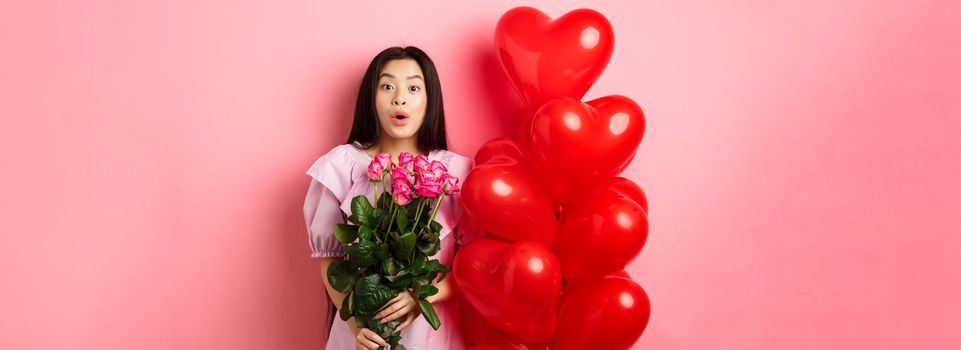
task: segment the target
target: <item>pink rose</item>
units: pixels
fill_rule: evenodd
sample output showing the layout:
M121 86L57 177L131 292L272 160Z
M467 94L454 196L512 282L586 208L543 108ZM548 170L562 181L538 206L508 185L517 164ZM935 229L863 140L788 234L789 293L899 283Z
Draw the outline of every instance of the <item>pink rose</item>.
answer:
M428 170L436 177L440 180L442 178L444 174L446 174L448 170L447 169L441 162L435 161L431 161L430 165Z
M411 200L411 196L412 192L410 187L409 182L403 181L394 181L392 185L392 195L395 202L399 205L404 205L408 204Z
M380 153L372 160L368 167L368 171L367 175L370 180L375 182L380 181L384 171L391 163L390 154L386 153Z
M410 172L406 168L402 167L397 167L392 170L391 175L391 180L395 183L403 183L409 186L411 185Z
M453 176L448 173L444 173L441 179L445 186L445 193L450 194L455 194L460 192L460 188L458 185L459 180L457 177Z
M427 170L429 165L429 162L427 157L423 155L420 155L415 157L413 162L414 168L415 170L422 171Z
M373 161L369 164L368 169L367 176L371 181L376 182L380 181L381 177L383 176L384 168L378 161Z
M398 157L398 166L404 168L408 168L406 169L411 170L413 169L409 166L414 162L414 158L412 154L407 152L401 152Z
M417 182L414 186L414 189L417 195L421 197L432 198L436 198L439 194L443 192L442 183L440 178L435 176L429 172L421 172L416 175Z
M380 163L381 166L386 169L390 164L391 166L391 155L388 153L380 153L372 160L379 163Z

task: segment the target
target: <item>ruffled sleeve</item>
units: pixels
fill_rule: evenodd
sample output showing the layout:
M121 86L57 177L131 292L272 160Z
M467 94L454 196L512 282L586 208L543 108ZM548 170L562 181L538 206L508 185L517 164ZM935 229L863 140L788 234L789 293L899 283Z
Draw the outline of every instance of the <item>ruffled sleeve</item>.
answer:
M343 245L333 237L333 229L336 224L345 222L345 216L340 207L351 185L350 172L354 162L345 148L350 145L342 145L336 147L316 161L306 172L311 178L304 204L304 213L311 252L311 257L341 257L345 255Z
M481 237L483 232L475 225L471 217L464 209L460 195L456 195L451 202L450 219L450 225L453 229L453 233L455 240L458 245L463 245L473 240ZM447 151L445 155L444 160L448 168L449 173L458 177L461 187L473 165L472 159L460 155L454 152Z

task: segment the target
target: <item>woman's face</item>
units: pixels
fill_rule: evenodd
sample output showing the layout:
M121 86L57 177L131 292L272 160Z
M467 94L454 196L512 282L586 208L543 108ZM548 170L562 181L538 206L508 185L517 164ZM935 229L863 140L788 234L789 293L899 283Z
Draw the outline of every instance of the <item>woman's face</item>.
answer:
M375 95L375 104L379 123L383 134L394 139L402 139L416 136L424 120L427 104L426 86L421 68L414 59L397 59L386 62L379 77Z

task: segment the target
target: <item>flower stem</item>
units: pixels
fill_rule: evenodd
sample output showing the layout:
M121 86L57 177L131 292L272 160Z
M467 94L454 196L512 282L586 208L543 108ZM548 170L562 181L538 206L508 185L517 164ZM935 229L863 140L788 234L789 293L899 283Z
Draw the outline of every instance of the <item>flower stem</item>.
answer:
M416 213L415 218L414 225L411 225L412 229L416 229L417 225L419 222L420 217L422 213L423 205L424 203L423 198L419 198L418 201L418 209Z
M441 193L437 200L436 205L433 209L432 213L428 222L428 225L432 222L436 215L439 209L443 199L444 195L445 194Z
M391 211L391 215L390 220L388 224L387 231L386 229L385 233L389 233L393 223L394 222L397 210L396 206L392 206Z

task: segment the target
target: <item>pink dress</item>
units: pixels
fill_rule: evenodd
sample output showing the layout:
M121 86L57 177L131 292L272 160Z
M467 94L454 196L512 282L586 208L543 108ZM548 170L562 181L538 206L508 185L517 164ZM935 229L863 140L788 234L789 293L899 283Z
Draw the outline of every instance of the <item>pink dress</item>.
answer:
M344 255L343 246L331 235L335 223L344 223L347 216L351 213L350 202L354 196L365 195L373 202L373 185L366 177L367 167L371 160L366 151L352 144L344 144L335 147L316 161L305 173L312 177L304 205L304 211L312 257L339 257ZM447 301L433 304L442 325L436 332L421 316L401 332L403 344L410 350L465 349L456 318L456 307ZM441 250L435 255L442 263L451 266L455 241L463 243L475 236L474 230L460 230L457 226L464 211L458 196L445 196L435 219L444 226L441 232ZM325 349L355 349L355 337L346 323L336 314L337 310L328 298L326 319L333 319ZM451 174L463 181L472 165L472 160L450 151L436 150L429 153L428 158L445 164Z

